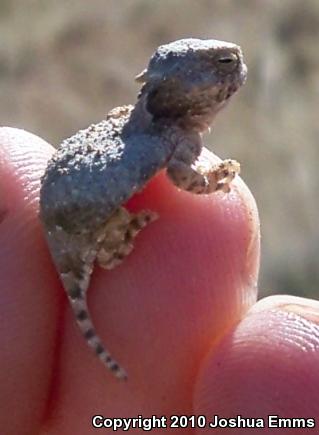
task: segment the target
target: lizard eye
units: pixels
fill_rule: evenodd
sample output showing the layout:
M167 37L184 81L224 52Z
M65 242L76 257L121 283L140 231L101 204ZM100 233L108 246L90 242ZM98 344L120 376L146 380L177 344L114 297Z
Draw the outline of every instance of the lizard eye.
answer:
M223 57L217 60L219 61L217 62L222 63L229 63L233 62L234 59L230 57Z
M236 68L238 64L238 58L236 54L227 52L226 53L224 52L225 53L220 53L216 56L215 61L217 65L219 70L229 73L236 69Z

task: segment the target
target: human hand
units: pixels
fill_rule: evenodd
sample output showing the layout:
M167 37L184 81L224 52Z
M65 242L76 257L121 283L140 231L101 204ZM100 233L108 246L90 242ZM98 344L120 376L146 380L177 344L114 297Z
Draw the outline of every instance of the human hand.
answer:
M167 429L158 429L156 433L194 433L196 429L170 429L170 415L206 415L208 423L215 414L229 417L242 416L266 418L267 414L278 414L282 417L318 417L319 302L291 297L270 297L255 305L259 255L259 224L254 200L242 181L237 179L230 194L219 193L201 197L177 190L162 173L149 183L143 192L135 196L127 205L131 210L147 208L157 211L161 218L140 233L137 238L134 251L121 266L111 271L104 271L96 267L88 294L90 307L97 331L113 354L127 370L130 379L125 383L113 378L88 348L77 328L48 251L37 214L38 206L39 180L54 149L42 140L24 131L5 128L0 131L0 161L1 165L0 210L1 281L0 308L1 339L0 354L0 427L3 434L87 434L96 432L91 423L93 415L102 415L106 418L167 416ZM273 429L260 429L261 433L273 433ZM223 429L223 433L232 433L233 429ZM237 429L236 433L246 433L246 429Z

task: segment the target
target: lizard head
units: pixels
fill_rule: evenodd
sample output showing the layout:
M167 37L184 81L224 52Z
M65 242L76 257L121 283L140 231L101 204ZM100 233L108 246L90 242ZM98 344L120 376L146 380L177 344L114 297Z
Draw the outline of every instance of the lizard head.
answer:
M216 114L227 102L246 80L247 70L240 47L235 44L216 40L182 39L159 47L152 56L146 70L136 77L136 81L144 84L140 95L145 97L147 111L156 119L172 120L187 128L199 131L204 131L210 126Z

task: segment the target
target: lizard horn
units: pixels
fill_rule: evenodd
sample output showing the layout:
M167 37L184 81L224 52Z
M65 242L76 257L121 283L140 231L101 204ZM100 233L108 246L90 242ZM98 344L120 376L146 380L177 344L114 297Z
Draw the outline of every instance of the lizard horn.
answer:
M135 77L135 81L138 83L145 83L148 79L148 70L146 69L145 68L142 72Z

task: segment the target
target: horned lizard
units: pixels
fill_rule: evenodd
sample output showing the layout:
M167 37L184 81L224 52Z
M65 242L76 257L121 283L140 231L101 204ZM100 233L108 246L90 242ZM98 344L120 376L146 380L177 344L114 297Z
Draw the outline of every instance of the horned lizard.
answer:
M210 152L202 145L202 133L208 129L217 114L246 80L247 70L240 47L232 43L214 40L182 39L159 47L152 56L147 67L135 80L142 85L135 105L118 107L110 111L105 120L79 131L62 143L49 162L42 180L40 196L40 214L50 251L66 292L79 327L84 337L99 358L116 377L126 379L126 373L107 351L95 330L88 309L86 295L95 261L104 269L113 269L132 251L134 238L141 229L157 217L156 212L144 210L134 214L126 210L125 202L143 187L161 169L166 168L167 175L177 187L196 194L207 194L218 191L228 192L230 183L239 172L240 166L236 161L228 159L218 163L201 164L201 158L204 154L209 163Z

